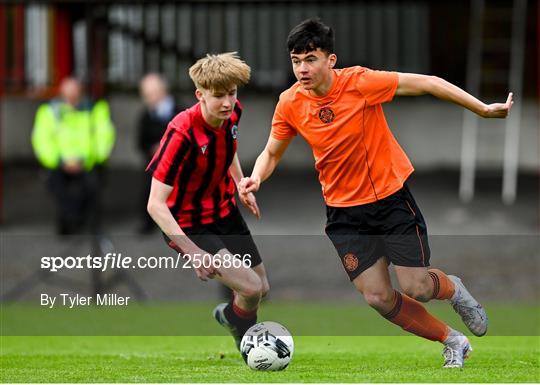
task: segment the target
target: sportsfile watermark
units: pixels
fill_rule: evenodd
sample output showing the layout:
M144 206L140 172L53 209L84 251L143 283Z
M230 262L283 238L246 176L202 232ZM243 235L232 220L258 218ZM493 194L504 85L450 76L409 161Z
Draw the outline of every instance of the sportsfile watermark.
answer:
M83 269L95 269L103 272L113 269L195 269L202 267L207 268L250 268L252 263L250 254L214 254L204 253L184 254L180 253L175 257L160 256L134 257L126 256L121 253L108 253L103 256L92 256L90 253L85 256L47 256L41 257L41 263L40 268L51 272L57 272L62 270Z
M226 335L226 331L212 318L212 311L220 303L230 301L230 293L223 291L221 283L230 275L210 274L207 281L200 279L195 268L199 266L220 266L221 273L234 272L225 268L250 267L249 276L266 270L270 290L259 306L258 319L280 322L295 335L375 336L408 335L401 328L383 318L372 308L350 281L349 272L361 267L366 254L358 249L337 253L336 248L361 245L373 239L369 237L339 238L331 239L325 235L256 235L252 237L263 264L258 269L257 255L246 250L254 259L244 253L242 238L224 239L224 243L236 252L226 256L221 250L218 254L184 255L173 249L160 237L144 237L132 235L117 235L96 241L88 236L59 237L31 234L0 234L0 293L2 308L0 319L3 335L198 335L203 336ZM485 308L489 319L488 336L540 335L540 285L537 272L540 268L540 235L463 236L431 235L423 259L434 269L459 277L467 289ZM434 299L423 305L435 318L466 334L469 330L446 300ZM387 268L393 274L397 274L393 262ZM416 234L410 242L420 243ZM402 290L396 279L394 289ZM201 245L210 243L201 237Z

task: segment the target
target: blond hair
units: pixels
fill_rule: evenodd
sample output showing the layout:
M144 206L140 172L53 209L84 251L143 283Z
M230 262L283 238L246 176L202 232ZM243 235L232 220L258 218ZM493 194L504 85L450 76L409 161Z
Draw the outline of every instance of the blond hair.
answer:
M245 62L240 59L236 52L230 52L219 54L207 54L206 57L199 59L189 70L189 75L197 88L214 91L217 90L228 90L234 85L238 86L247 84L250 78L251 69Z

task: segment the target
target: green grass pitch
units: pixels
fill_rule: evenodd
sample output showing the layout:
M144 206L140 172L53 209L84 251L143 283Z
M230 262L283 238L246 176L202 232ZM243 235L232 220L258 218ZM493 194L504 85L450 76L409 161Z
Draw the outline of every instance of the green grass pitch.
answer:
M442 368L441 346L412 337L295 337L296 350L290 366L283 372L256 372L249 369L240 358L230 337L149 337L64 337L2 337L1 381L10 383L25 382L109 382L135 383L184 382L429 382L540 382L539 367L539 337L486 337L482 339L473 339L474 352L463 370Z
M370 329L370 335L343 336L335 325L336 317L328 328L329 336L310 336L300 333L299 325L305 325L318 311L315 305L295 305L296 318L287 312L288 306L265 304L260 318L276 320L290 326L295 340L295 352L290 367L281 372L254 372L244 364L234 346L232 338L223 334L221 329L208 318L208 327L216 336L161 335L127 336L48 336L42 335L18 336L13 324L30 315L33 310L2 306L2 336L0 340L0 381L4 383L31 382L107 382L111 383L216 382L276 382L280 383L325 382L455 382L463 383L484 382L540 382L540 336L511 336L508 328L505 335L470 338L474 350L464 369L442 369L442 345L411 336L387 334L395 328L365 307L351 306L357 319L344 317L348 324L356 322L349 330L375 325L380 329ZM171 316L173 309L182 309L181 315L190 310L197 315L201 309L201 320L207 318L211 306L207 304L191 306L185 304L134 308L132 312L151 313L154 320L159 320L161 315ZM510 309L493 309L491 313L495 332L498 324L511 317ZM531 314L529 332L538 315L538 307L531 307L524 313ZM349 306L337 306L331 310L347 315ZM319 307L322 320L329 318L324 312L329 306ZM446 316L447 306L435 309ZM190 323L202 323L192 317ZM40 318L31 318L35 324Z

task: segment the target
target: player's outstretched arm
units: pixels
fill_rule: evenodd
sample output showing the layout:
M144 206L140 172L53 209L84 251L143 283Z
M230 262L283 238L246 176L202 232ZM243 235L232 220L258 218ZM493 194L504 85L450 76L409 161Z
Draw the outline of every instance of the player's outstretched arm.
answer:
M165 234L182 250L183 254L190 254L192 262L208 253L201 249L186 236L174 218L167 205L167 200L174 187L163 183L155 178L152 178L152 181L147 210L151 217ZM219 272L211 266L205 269L204 263L201 263L199 268L194 268L196 274L201 280L206 281Z
M239 192L239 197L242 204L258 219L261 217L260 210L257 204L256 199L253 193L241 194ZM235 153L230 169L231 175L236 185L239 191L239 184L244 177L238 155L238 153Z
M292 139L280 140L274 138L270 136L265 148L257 159L254 168L250 177L243 178L239 184L239 194L246 194L258 191L261 183L270 177Z
M418 74L406 73L398 73L398 87L396 91L396 95L401 96L413 96L417 95L430 94L440 99L449 101L464 107L485 118L506 118L508 115L513 104L513 94L510 92L505 103L500 103L486 104L460 88L438 77Z

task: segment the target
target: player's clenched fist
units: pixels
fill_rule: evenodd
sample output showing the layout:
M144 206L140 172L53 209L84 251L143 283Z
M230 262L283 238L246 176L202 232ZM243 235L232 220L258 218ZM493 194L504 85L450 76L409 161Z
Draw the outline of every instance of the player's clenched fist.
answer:
M260 184L260 180L259 178L251 177L243 177L238 185L239 189L239 193L242 194L247 194L252 192L256 192L259 190Z
M483 116L483 117L488 118L506 118L508 115L513 104L513 94L509 93L506 103L495 103L487 105L487 109Z

